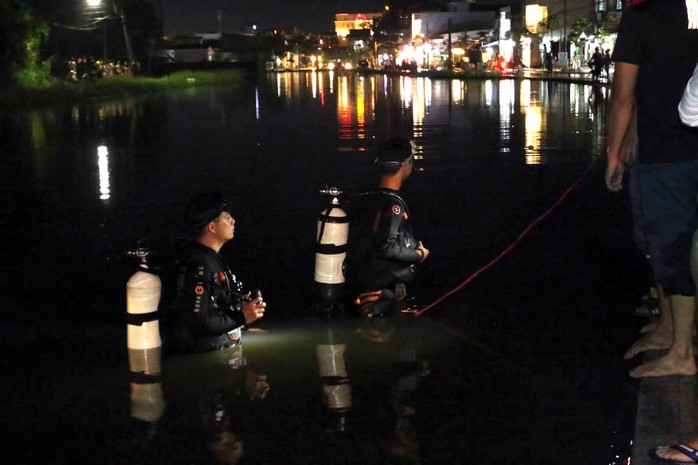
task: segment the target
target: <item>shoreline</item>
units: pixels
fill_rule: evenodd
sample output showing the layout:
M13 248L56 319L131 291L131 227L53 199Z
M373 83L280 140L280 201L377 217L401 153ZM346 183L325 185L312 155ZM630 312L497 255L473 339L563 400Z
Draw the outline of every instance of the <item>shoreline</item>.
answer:
M242 70L225 70L223 71L183 71L160 77L144 76L118 76L73 82L62 80L55 80L52 85L36 88L17 86L13 86L0 90L0 103L6 108L26 108L36 106L80 102L92 100L113 99L153 95L161 92L220 86L240 86L246 78L246 72Z
M569 82L610 87L611 81L606 78L596 80L592 78L591 73L579 70L560 69L555 71L549 76L545 70L534 68L525 68L518 70L508 70L504 71L487 69L466 70L462 71L434 70L411 71L407 70L384 70L355 68L348 70L334 70L337 74L382 75L390 76L423 77L434 79L456 79L460 80L481 79L518 79L547 80L559 82ZM331 70L309 68L300 68L302 69L278 70L270 70L266 73L326 72Z
M236 85L240 85L247 77L247 72L239 70L218 70L216 71L182 71L161 77L137 76L120 76L75 82L56 80L52 85L42 88L31 88L16 86L0 90L0 103L7 108L16 108L104 99L113 99L153 95L161 92L195 88ZM499 79L525 79L575 83L610 87L610 79L593 80L589 72L564 70L556 71L550 76L543 70L525 68L527 69L502 71L496 70L473 70L459 71L437 70L417 71L356 69L345 71L334 71L341 74L355 73L362 75L377 75L423 77L442 80ZM266 73L306 72L318 71L322 72L328 70L299 69L297 70L273 70Z

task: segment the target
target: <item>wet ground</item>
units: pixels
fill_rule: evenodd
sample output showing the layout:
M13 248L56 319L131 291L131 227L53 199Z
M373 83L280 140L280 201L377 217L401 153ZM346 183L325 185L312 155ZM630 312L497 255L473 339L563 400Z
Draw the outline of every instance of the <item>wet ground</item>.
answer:
M73 114L78 122L92 115L97 123L63 124L69 131L56 129L47 117L30 118L48 141L7 137L21 118L3 119L5 164L17 173L2 189L4 246L2 314L2 421L6 463L298 463L420 463L429 464L532 463L610 464L627 461L635 438L634 460L640 461L656 434L672 435L671 394L686 383L631 381L622 355L644 322L632 314L647 286L642 260L631 241L629 209L625 194L609 194L603 186L598 125L605 93L593 91L589 102L562 84L529 84L536 103L505 105L506 85L468 87L457 101L445 102L442 84L435 83L427 111L419 112L419 92L409 102L360 94L364 82L347 86L352 105L327 108L304 94L303 85L272 82L236 96L174 98L165 105L129 104L118 110L137 120L82 110ZM315 191L326 182L356 188L369 177L371 139L393 125L410 128L424 150L421 168L404 188L418 235L432 252L413 291L423 305L434 301L497 257L579 180L577 187L517 243L465 287L419 317L363 321L341 312L329 320L315 312L312 279L314 222L324 204ZM181 205L192 189L220 184L237 206L238 236L224 252L247 285L264 289L270 312L244 334L241 349L180 357L126 351L123 285L133 269L121 253L144 234L177 232ZM110 198L98 198L97 166L87 139L121 140L120 134L131 136L135 144L112 147ZM318 354L335 353L330 375Z

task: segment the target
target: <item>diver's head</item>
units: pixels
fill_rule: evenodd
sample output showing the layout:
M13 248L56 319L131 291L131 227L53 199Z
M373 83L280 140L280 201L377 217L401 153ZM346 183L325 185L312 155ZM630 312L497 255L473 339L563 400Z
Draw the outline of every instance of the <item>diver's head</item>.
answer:
M222 240L226 241L233 238L235 221L230 213L229 206L224 196L219 191L209 191L196 194L190 198L185 215L185 219L187 224L196 239L198 239L208 233L212 233L219 236Z
M414 150L414 142L408 138L402 137L394 137L383 142L378 148L377 155L375 161L380 168L381 174L391 176L396 174L402 169L405 175L405 179L411 174L412 170Z

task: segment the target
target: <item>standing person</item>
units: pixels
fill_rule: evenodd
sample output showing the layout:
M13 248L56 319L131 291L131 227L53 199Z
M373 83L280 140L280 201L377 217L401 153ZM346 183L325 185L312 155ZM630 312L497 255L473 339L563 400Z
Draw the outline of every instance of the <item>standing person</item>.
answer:
M695 202L698 188L698 131L681 124L677 108L687 83L698 59L698 30L689 28L689 24L695 24L695 17L690 23L686 0L646 1L627 9L622 18L613 57L616 64L607 127L607 165L605 180L610 191L619 191L622 187L625 161L621 155L622 146L635 108L637 109L638 161L630 171L630 189L635 221L649 252L654 275L669 305L660 307L660 320L657 328L637 341L626 354L627 359L648 350L669 349L666 353L631 370L630 375L637 378L697 374L692 342L693 338L696 287L691 273L690 260L693 234L698 226L698 207Z
M601 75L601 71L603 67L604 61L603 56L598 47L596 47L590 61L592 70L592 79L599 79Z
M572 69L578 70L581 66L580 60L579 56L577 52L574 52L573 57L571 61Z
M193 233L189 259L178 281L176 302L164 312L162 319L165 337L164 344L166 348L180 352L198 352L234 346L240 343L240 328L255 321L264 315L266 304L260 295L252 297L249 292L244 293L242 284L231 271L224 258L219 253L224 244L233 239L235 230L235 220L231 215L225 198L218 192L205 192L192 196L186 211L186 220Z
M362 239L366 244L358 258L357 275L360 295L356 300L361 316L368 317L382 316L389 313L394 308L396 303L406 298L406 285L414 280L417 266L429 256L429 251L421 242L416 240L412 231L409 211L405 202L399 195L400 188L413 172L413 162L414 148L412 141L401 137L389 139L380 146L376 161L382 172L375 203L363 220L367 223Z
M610 80L610 67L612 63L612 58L610 52L611 51L607 49L604 54L603 59L603 66L605 73L607 79Z
M548 52L545 56L545 65L548 76L553 74L553 66L555 59L555 58L552 53L553 52Z

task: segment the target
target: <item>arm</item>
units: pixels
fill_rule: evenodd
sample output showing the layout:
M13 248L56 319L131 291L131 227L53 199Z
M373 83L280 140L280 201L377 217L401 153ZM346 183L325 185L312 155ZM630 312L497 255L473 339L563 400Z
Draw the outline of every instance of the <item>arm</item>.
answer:
M426 258L428 251L419 243L416 248L407 247L403 246L400 240L400 232L404 222L405 209L404 206L394 202L389 202L384 210L381 214L381 224L379 225L377 250L382 257L391 260L412 264L419 263Z
M698 65L697 65L691 78L686 87L681 101L678 108L679 114L683 123L689 126L698 127Z
M636 97L635 90L639 65L622 62L616 62L615 73L612 85L610 107L606 123L607 141L607 167L605 177L606 186L611 192L616 192L622 189L622 183L625 166L625 161L620 153L633 117L636 103Z

